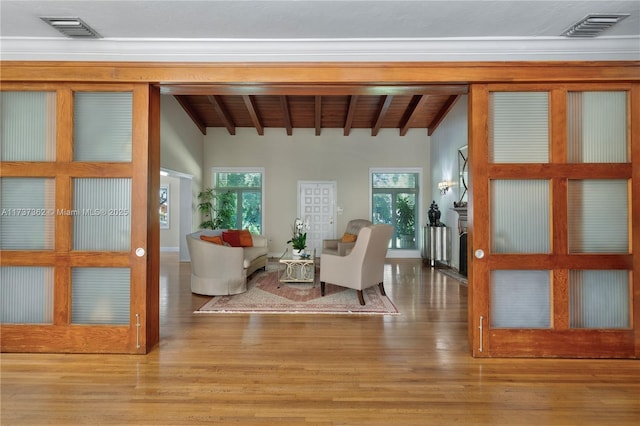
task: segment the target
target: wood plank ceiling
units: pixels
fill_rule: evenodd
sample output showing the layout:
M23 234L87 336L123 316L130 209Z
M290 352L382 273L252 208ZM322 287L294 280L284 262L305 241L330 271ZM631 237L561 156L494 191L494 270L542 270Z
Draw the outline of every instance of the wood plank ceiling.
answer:
M411 129L423 129L430 136L460 96L469 92L466 85L296 85L225 84L221 85L174 85L161 87L161 93L174 96L204 135L208 127L224 127L231 135L235 135L238 127L254 127L258 135L263 135L266 128L280 128L285 130L287 135L292 135L295 128L313 128L318 136L324 128L341 128L347 137L352 129L370 129L372 136L376 136L381 129L398 129L399 135L404 136Z

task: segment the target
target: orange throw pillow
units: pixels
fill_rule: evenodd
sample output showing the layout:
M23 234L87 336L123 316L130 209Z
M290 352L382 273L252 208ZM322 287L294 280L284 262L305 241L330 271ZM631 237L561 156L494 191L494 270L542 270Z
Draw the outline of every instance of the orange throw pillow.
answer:
M214 236L200 235L200 238L201 240L220 245L223 245L223 240L221 236Z
M342 242L344 243L348 243L355 242L357 238L357 235L348 233L345 233L342 238Z
M253 247L253 242L251 234L249 230L242 230L240 231L239 232L239 238L240 246L245 247Z

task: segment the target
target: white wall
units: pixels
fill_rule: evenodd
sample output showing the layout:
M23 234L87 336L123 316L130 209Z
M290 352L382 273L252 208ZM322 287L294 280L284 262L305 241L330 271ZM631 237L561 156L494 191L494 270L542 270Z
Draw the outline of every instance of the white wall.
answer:
M197 202L197 195L202 187L203 163L203 135L173 96L161 96L161 167L170 170L186 175L192 176L192 195L193 205L192 210L193 226L197 227L201 222L200 215L196 208ZM177 184L174 192L179 192Z
M447 226L451 227L451 266L459 270L459 239L457 227L458 216L456 212L452 210L454 201L459 201L462 193L458 184L458 149L468 143L468 97L465 95L460 98L439 126L431 137L431 178L432 186L431 191L432 195L430 200L434 200L442 213L441 220ZM446 195L441 195L437 185L441 181L448 181L456 183Z
M265 167L265 180L264 233L270 240L270 253L275 254L283 252L290 237L290 227L297 214L297 180L328 180L337 182L337 202L344 212L338 217L337 232L340 236L351 218L369 218L369 167L423 167L422 187L427 189L427 198L431 185L429 138L424 129L412 129L406 136L400 137L397 129L385 129L372 138L370 129L354 129L347 138L341 129L322 129L321 136L315 136L315 129L294 129L292 136L287 136L284 129L265 129L264 136L258 136L254 128L238 128L234 137L223 128L208 128L204 146L204 186L211 186L211 167ZM420 209L421 223L427 208L423 205Z

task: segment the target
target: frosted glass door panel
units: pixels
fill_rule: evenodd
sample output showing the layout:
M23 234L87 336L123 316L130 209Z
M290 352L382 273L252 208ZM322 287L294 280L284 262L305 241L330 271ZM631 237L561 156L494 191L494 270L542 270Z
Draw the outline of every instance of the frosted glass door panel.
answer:
M6 267L0 267L0 314L2 323L25 324L53 324L53 306L54 272L52 267Z
M493 253L548 253L550 249L550 231L549 182L545 180L492 180L490 186L491 214L491 249Z
M628 180L568 180L568 219L569 249L570 253L629 253L629 219Z
M580 271L572 270L570 274L570 328L630 328L629 309L630 305L629 294L629 272L625 270L588 270Z
M491 272L491 328L550 328L550 271L512 270L497 270Z
M628 162L627 111L627 92L568 92L568 124L568 163L617 163Z
M130 162L132 157L132 93L84 92L76 92L75 96L74 121L74 161L99 161Z
M56 94L49 92L0 92L1 124L0 143L0 160L5 161L55 161L56 141Z
M76 178L74 182L74 250L91 251L130 251L131 209L131 178Z
M493 163L548 163L549 159L549 97L547 92L495 92L490 94L489 115L489 161Z
M0 248L6 250L50 250L54 249L55 187L54 178L0 178Z
M72 324L129 324L130 320L130 269L126 268L72 268Z

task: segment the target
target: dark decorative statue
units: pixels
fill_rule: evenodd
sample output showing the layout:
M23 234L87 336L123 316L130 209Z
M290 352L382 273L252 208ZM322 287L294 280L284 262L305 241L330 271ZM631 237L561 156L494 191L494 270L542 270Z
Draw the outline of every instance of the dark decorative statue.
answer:
M436 201L432 201L430 208L428 212L429 224L431 226L441 226L440 220L441 214L439 210L438 205L434 202Z

